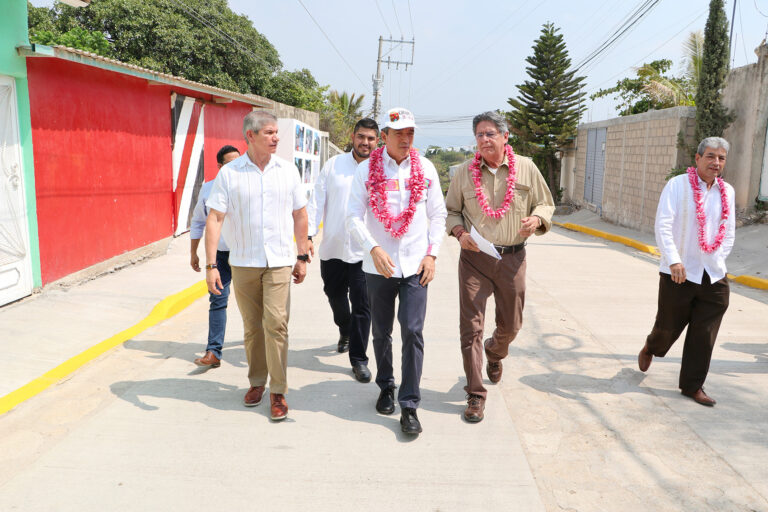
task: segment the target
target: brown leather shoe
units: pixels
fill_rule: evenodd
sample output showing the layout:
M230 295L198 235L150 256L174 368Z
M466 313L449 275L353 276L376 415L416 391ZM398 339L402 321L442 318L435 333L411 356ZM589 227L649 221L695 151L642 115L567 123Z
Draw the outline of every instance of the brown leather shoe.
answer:
M287 416L288 412L288 408L283 394L278 394L270 393L271 409L271 418L273 421L277 421L284 420Z
M465 420L471 423L476 423L482 421L484 417L484 413L485 399L477 395L471 394L468 397L467 406L463 414Z
M716 401L710 397L704 392L703 388L699 388L697 391L693 392L681 391L682 394L692 399L698 403L710 407L715 405Z
M647 343L641 350L638 355L638 365L641 372L646 372L650 366L653 358L653 355L648 349Z
M254 387L250 387L248 391L245 395L243 400L243 404L247 407L253 407L258 405L261 403L265 388L264 386L258 386Z
M503 368L501 361L493 362L491 359L492 355L488 349L489 344L492 342L492 338L487 338L484 343L484 347L487 360L486 370L488 378L492 383L496 384L501 380Z
M220 365L220 359L215 356L211 351L207 351L205 355L201 358L196 358L194 361L195 364L202 367L207 366L213 368L218 368Z

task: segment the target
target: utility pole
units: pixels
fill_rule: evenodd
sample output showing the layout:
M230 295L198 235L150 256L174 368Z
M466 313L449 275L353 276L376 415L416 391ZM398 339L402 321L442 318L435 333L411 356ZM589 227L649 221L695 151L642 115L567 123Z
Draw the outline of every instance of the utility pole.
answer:
M413 65L413 60L415 49L415 39L405 40L385 39L380 35L378 47L377 68L376 75L372 77L373 87L373 107L372 112L374 120L378 121L381 107L381 93L383 81L383 77L381 73L381 66L382 62L387 63L387 70L393 63L398 70L399 65L404 65L406 70ZM388 54L391 52L393 44L407 44L411 45L411 56L409 61L393 61L391 57L387 57L386 60L382 60L383 42L390 43L390 50Z
M730 53L734 52L733 45L732 46L733 34L735 17L735 13L737 4L737 0L734 0L734 2L732 14L730 31L729 40L729 53Z

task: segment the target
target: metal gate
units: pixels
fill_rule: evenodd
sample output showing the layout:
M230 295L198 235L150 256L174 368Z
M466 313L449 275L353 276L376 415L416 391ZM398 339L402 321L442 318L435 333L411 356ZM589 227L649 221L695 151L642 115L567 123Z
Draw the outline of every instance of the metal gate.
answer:
M30 294L32 290L32 276L27 213L24 192L24 181L23 177L15 84L11 77L0 76L0 306Z
M585 201L598 207L601 207L602 203L603 181L605 164L605 148L606 144L607 128L588 129L585 181L584 198Z

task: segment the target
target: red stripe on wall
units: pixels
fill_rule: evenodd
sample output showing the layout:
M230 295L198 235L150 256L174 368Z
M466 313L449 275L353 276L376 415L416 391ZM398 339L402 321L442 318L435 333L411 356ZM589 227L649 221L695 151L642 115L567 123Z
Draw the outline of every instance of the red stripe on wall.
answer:
M184 142L184 145L176 188L174 192L174 232L178 227L178 220L180 213L181 199L187 178L194 180L194 175L188 178L188 173L197 173L197 168L190 170L189 167L192 156L192 150L200 116L202 103L196 101L193 107L189 124ZM179 129L177 127L177 134Z

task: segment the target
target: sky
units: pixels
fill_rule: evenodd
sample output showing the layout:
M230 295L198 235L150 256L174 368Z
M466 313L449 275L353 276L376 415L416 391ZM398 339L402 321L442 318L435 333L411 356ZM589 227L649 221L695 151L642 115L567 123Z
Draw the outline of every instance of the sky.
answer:
M508 109L507 99L518 96L517 86L527 79L525 60L545 23L551 22L561 31L573 64L580 62L612 35L624 19L644 2L637 0L491 0L483 2L451 0L227 0L232 11L246 15L277 49L286 70L308 68L319 83L336 90L365 96L364 109L370 111L372 104L372 77L376 71L378 39L413 40L413 66L383 67L382 108L403 107L413 111L418 127L415 144L422 151L430 145L445 146L474 145L470 117L485 110ZM673 72L682 74L683 42L692 31L705 29L709 0L662 0L608 51L578 72L586 77L584 90L588 95L611 86L624 77L634 76L633 69L645 62L666 57L674 62ZM754 51L768 32L768 0L737 0L732 51L732 68L757 62ZM587 100L583 123L616 117L615 102L609 99ZM394 60L410 61L412 45L386 43L383 52ZM730 21L735 0L725 0L725 10ZM32 0L33 5L51 5L51 0Z

